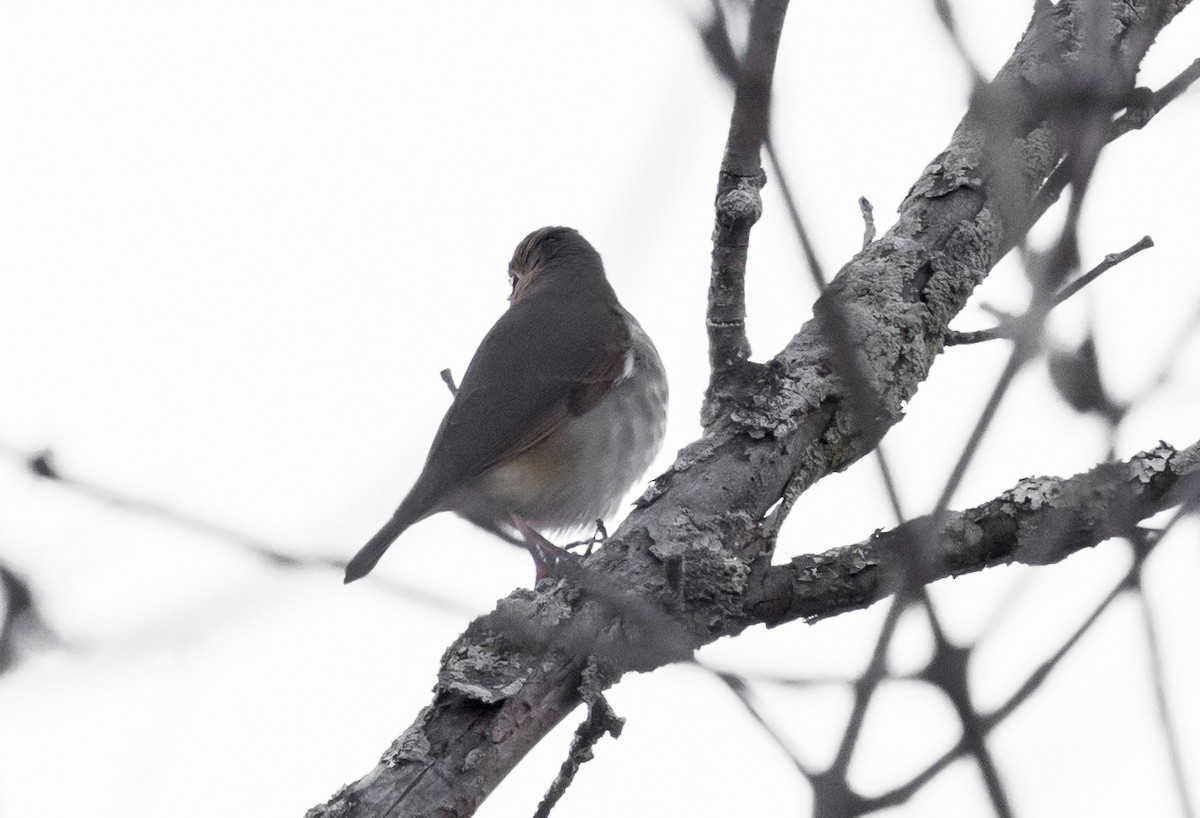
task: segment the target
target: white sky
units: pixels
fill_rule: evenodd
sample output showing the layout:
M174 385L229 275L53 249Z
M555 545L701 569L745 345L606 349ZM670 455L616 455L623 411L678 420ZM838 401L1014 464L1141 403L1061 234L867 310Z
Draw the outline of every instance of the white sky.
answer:
M707 66L689 21L704 8L671 2L483 3L57 2L0 2L0 444L0 560L28 577L67 647L39 654L0 680L0 816L297 816L367 770L428 700L441 652L474 615L533 576L528 557L443 514L405 533L371 579L345 589L331 571L281 572L227 545L30 480L10 453L52 446L68 474L228 524L296 553L349 557L384 519L416 476L448 397L437 371L462 372L481 336L505 307L505 265L517 240L542 224L572 224L600 248L619 296L656 340L672 379L671 429L659 468L694 435L707 366L703 314L716 177L731 97ZM847 261L862 239L857 197L870 198L882 231L920 169L942 148L963 110L967 84L928 2L867 0L854 5L793 2L777 72L776 137L828 273ZM1122 398L1139 393L1200 303L1194 245L1200 98L1195 90L1106 153L1086 213L1085 266L1150 232L1158 246L1111 272L1055 317L1056 336L1074 339L1090 311L1108 384ZM1133 599L1118 604L993 743L1021 816L1174 814ZM555 812L557 816L805 814L809 795L787 760L716 681L691 667L673 667L623 680L610 699L629 724L619 741L605 739ZM979 706L994 706L1069 632L1127 564L1124 546L1110 544L1041 571L972 667ZM1027 474L1070 474L1091 467L1105 452L1103 427L1054 401L1041 364L1021 375L956 502L981 503ZM1008 350L994 346L948 351L885 443L910 513L928 511ZM1149 572L1194 797L1200 789L1200 717L1194 581L1200 566L1193 525L1162 547ZM755 631L702 652L712 664L749 673L852 674L862 667L882 614L879 607L824 623ZM898 783L957 738L949 705L932 690L897 682L877 700L852 778L867 793ZM807 317L813 293L773 185L750 254L750 334L762 358L775 352ZM857 540L893 523L869 461L823 482L800 501L783 535L780 558ZM1119 454L1200 437L1200 349L1194 339L1170 382L1122 427ZM763 704L804 759L826 764L850 705L847 691L759 688ZM1012 569L939 584L935 596L953 637L973 639L1022 571ZM540 745L477 814L531 815L563 758L573 721ZM958 4L968 47L989 73L1006 58L1027 22L1029 3ZM989 813L973 767L960 762L899 813L928 816ZM1198 55L1200 11L1170 26L1146 62L1143 83L1156 88ZM956 326L986 326L980 301L1018 310L1025 290L1018 269L1002 263ZM926 642L917 619L905 624L894 652L899 667L917 663ZM393 593L402 585L451 601L441 608Z

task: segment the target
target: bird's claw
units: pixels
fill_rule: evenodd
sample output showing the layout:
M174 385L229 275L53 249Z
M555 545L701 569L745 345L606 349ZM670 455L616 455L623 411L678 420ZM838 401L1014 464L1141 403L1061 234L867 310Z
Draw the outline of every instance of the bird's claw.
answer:
M602 519L595 520L596 530L592 537L567 544L561 547L568 550L587 546L583 556L585 557L590 556L595 545L605 542L608 535Z
M558 573L557 569L565 563L580 559L564 549L550 542L521 518L514 514L511 518L512 524L522 536L525 547L529 552L535 564L535 586L543 578Z

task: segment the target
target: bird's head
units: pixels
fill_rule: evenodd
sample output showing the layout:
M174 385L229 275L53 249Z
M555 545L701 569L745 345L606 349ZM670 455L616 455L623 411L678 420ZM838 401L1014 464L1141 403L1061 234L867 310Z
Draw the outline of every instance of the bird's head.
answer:
M544 227L532 232L519 243L508 266L508 274L512 288L509 301L515 304L548 287L584 290L596 285L608 288L600 256L593 246L574 229L566 227Z

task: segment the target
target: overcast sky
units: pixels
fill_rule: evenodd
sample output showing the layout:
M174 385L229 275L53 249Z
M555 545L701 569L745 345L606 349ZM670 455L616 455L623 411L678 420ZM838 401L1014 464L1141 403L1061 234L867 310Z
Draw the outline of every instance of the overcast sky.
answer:
M66 2L0 2L0 447L0 560L29 579L62 641L0 678L0 817L297 816L367 770L429 699L441 652L472 618L533 576L529 557L444 514L409 530L368 580L346 588L332 570L281 570L230 543L30 479L19 456L49 446L68 475L234 528L289 553L346 559L382 524L416 476L449 397L438 370L463 371L478 341L506 306L508 256L526 232L546 224L574 225L600 249L617 293L656 341L672 381L670 430L657 470L696 435L707 357L703 318L715 187L732 97L707 64L693 28L706 4L612 0L570 3ZM853 5L792 2L776 74L776 140L828 274L850 259L863 239L857 197L871 199L880 229L962 116L969 85L929 2L866 0ZM1139 394L1198 311L1200 279L1194 254L1200 98L1195 90L1105 153L1085 213L1084 266L1151 233L1158 246L1112 271L1054 317L1050 337L1067 344L1094 325L1107 385L1123 400ZM620 682L610 700L629 723L619 741L603 740L555 815L804 815L810 796L788 760L711 675L675 666ZM1175 815L1148 685L1140 625L1133 600L1117 606L1022 713L993 738L1020 815ZM977 706L995 706L1070 632L1129 562L1124 545L1109 544L1041 570L972 665ZM954 502L978 504L1030 474L1076 474L1105 456L1105 428L1056 401L1040 363L1023 372ZM929 510L1008 352L995 344L947 351L886 441L908 514ZM862 669L883 612L880 606L817 625L759 629L700 652L711 665L747 673L852 675ZM1200 567L1194 524L1156 554L1148 575L1195 793L1200 791L1196 574ZM958 738L949 704L919 683L885 688L871 716L852 779L868 793L901 781ZM750 251L749 328L758 358L773 355L809 315L814 293L773 183ZM778 559L854 541L895 523L867 459L802 497L783 532ZM1200 348L1193 337L1166 384L1122 425L1117 454L1200 438ZM843 687L794 692L763 685L760 697L802 758L828 764L851 700ZM933 592L952 638L973 640L1025 571L999 569L939 584ZM989 75L1005 60L1028 21L1028 2L956 3L970 53ZM477 814L530 816L561 763L574 722L536 748ZM901 812L921 816L989 814L974 768L960 761ZM1196 58L1200 12L1185 12L1148 56L1141 83L1156 88ZM1027 293L1019 267L1002 262L954 326L972 330L992 323L980 303L1017 311ZM918 666L928 646L923 622L909 620L894 649L897 667Z

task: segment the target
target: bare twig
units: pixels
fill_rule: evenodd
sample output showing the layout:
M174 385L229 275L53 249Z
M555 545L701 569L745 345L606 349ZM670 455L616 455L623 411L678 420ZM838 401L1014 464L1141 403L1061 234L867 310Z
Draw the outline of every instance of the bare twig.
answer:
M1152 238L1147 235L1123 251L1106 255L1102 261L1086 273L1066 285L1054 295L1052 302L1053 306L1058 306L1073 296L1105 272L1140 252L1154 246Z
M786 688L801 689L808 689L834 686L839 687L852 686L857 682L857 677L843 676L787 676L740 671L737 672L712 668L706 665L702 665L714 673L720 674L727 673L738 676L748 683L764 684ZM889 680L900 680L911 681L919 678L914 674L898 674L889 672L885 677Z
M1196 812L1190 796L1178 738L1167 698L1165 677L1156 624L1150 602L1141 583L1142 573L1140 569L1137 575L1137 599L1139 603L1145 634L1149 663L1160 727L1171 765L1173 779L1182 814L1188 818L1195 818Z
M1198 305L1178 330L1166 348L1166 352L1161 361L1155 374L1147 380L1145 385L1130 401L1131 405L1136 404L1150 395L1159 387L1166 382L1185 351L1189 342L1200 329L1200 305Z
M1110 132L1110 139L1115 139L1133 130L1141 129L1147 124L1167 105L1183 94L1194 83L1200 78L1200 58L1197 58L1171 80L1155 92L1146 97L1135 99L1127 111L1113 123Z
M707 318L711 365L710 398L750 355L750 346L745 327L745 272L750 230L762 213L760 190L765 181L760 154L769 130L771 91L775 63L788 0L758 0L753 7L750 20L748 48L738 70L735 101L716 195L716 218Z
M980 330L968 331L949 330L946 336L945 342L946 346L963 346L991 341L1010 337L1001 327L994 327Z
M975 758L994 810L1000 818L1010 818L1013 814L1006 790L986 742L987 731L985 721L975 710L972 704L968 684L968 665L971 649L956 647L948 640L937 618L935 609L926 591L922 588L922 598L928 612L935 643L935 656L922 675L946 693L956 711L963 731L963 741L970 754Z
M811 238L799 213L788 178L784 171L773 141L768 135L765 145L767 156L782 196L786 210L802 249L814 285L818 292L824 292L827 285L827 279L812 242Z
M1147 235L1123 251L1106 255L1102 261L1087 272L1062 287L1051 299L1051 307L1057 307L1073 296L1104 273L1133 256L1154 246L1152 238ZM946 346L978 343L984 341L1010 337L1010 333L1002 326L970 332L951 332L946 339Z
M854 700L848 722L841 739L833 763L813 781L814 801L813 815L819 818L824 816L862 813L850 810L859 798L849 787L848 778L849 765L859 738L872 695L886 676L887 651L901 616L909 601L898 595L892 600L868 664L854 685Z
M618 739L624 727L624 719L616 715L604 697L600 695L589 706L587 716L577 729L567 758L563 763L558 774L534 814L534 818L547 818L555 806L572 782L581 765L593 758L593 747L607 733Z
M771 171L779 185L786 209L801 246L808 268L818 292L823 291L826 285L826 278L810 237L801 217L790 185L768 128L764 143ZM712 0L713 17L706 23L698 24L700 36L709 56L720 75L736 87L740 73L740 69L724 13L718 0Z
M949 0L933 0L933 5L938 16L948 34L961 62L971 81L973 92L986 85L986 81L963 41L957 26Z
M858 201L861 213L864 223L864 233L862 246L864 249L874 241L876 234L876 228L873 211L873 207L870 201L865 197L860 197Z
M167 505L117 491L98 483L64 473L56 464L51 450L45 449L22 456L15 447L3 446L0 450L11 452L22 458L31 473L104 504L132 513L159 520L183 530L215 539L281 568L330 570L340 573L345 571L345 561L329 557L298 555L282 550L264 540L220 522L178 510ZM423 587L379 577L374 584L392 594L429 607L468 615L476 612L459 602Z
M775 743L786 756L800 775L807 779L811 779L815 775L815 771L809 768L792 749L777 730L759 709L752 699L746 679L736 674L717 671L711 671L721 680L736 697L750 715Z
M445 368L438 373L449 390L452 396L457 396L458 388L450 368Z

